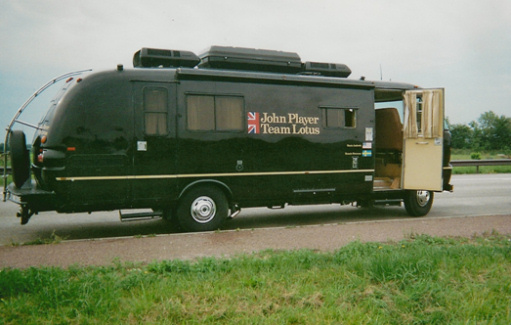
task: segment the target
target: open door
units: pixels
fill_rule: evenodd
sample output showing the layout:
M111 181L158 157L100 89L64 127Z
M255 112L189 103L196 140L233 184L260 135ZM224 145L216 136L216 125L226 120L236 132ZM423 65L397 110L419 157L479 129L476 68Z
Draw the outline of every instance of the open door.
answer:
M404 141L402 179L403 178L402 189L419 190L442 191L443 128L444 112L444 89L422 89L418 90L406 91L404 97L404 118L403 133Z

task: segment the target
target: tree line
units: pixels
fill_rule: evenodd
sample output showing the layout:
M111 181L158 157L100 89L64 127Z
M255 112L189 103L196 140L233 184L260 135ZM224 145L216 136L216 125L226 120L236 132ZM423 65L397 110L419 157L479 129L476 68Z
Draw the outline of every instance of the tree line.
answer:
M499 116L492 111L482 113L477 121L473 121L467 124L450 124L449 127L451 132L452 142L452 148L457 149L468 149L476 151L496 151L511 152L511 118L501 115Z

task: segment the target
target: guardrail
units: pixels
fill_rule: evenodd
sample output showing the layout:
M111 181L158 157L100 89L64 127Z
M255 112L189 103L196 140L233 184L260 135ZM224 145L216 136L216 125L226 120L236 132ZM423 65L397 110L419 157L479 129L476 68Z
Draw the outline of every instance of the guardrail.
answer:
M451 161L451 165L454 167L458 167L475 166L476 168L476 173L479 173L479 167L482 166L492 166L511 165L511 159L488 159L486 160L459 160Z
M451 161L451 165L454 167L464 167L475 166L476 168L476 172L479 173L479 167L482 166L492 166L511 165L511 159L489 159L487 160L457 160ZM4 167L0 167L0 174L4 174ZM7 173L11 173L11 167L7 167Z

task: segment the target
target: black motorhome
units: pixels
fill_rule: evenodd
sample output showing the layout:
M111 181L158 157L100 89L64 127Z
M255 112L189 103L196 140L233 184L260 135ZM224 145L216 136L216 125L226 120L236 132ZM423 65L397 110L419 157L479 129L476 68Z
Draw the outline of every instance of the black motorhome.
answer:
M283 207L287 204L295 205L333 203L364 205L402 203L411 216L421 216L429 213L435 191L452 190L448 132L444 130L444 89L421 89L411 84L349 79L350 69L342 64L302 62L297 53L213 46L199 57L191 52L143 48L134 54L134 69L125 69L121 65L110 71L66 75L65 85L36 129L30 156L23 132L12 128L17 124L26 104L18 111L6 134L13 173L13 184L4 185L4 199L21 205L19 216L24 225L34 213L53 210L66 213L108 210L147 209L152 212L120 214L122 218L160 215L166 218L175 217L183 229L190 231L214 230L245 207Z

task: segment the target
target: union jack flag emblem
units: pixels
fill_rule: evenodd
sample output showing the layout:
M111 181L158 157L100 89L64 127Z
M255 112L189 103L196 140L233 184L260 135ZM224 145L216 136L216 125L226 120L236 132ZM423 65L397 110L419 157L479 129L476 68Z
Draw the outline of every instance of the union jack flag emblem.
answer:
M248 112L248 134L259 134L260 130L259 117L259 113L257 112Z

